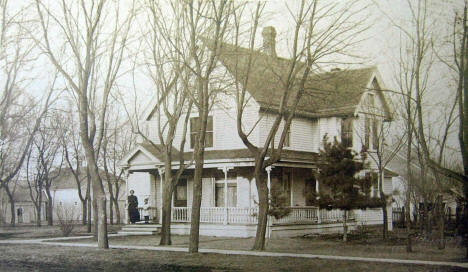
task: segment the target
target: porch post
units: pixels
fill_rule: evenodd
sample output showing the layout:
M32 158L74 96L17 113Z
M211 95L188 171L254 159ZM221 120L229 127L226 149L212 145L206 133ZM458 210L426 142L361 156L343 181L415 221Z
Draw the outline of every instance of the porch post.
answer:
M317 223L320 224L321 222L320 206L318 206L317 213ZM318 189L320 189L319 185L319 181L316 179L316 193L319 194L320 190Z
M164 167L159 167L158 169L157 167L159 177L160 179L160 195L159 199L160 204L159 211L159 224L162 224L162 209L163 201L162 203L163 191L163 175L165 170Z
M226 225L227 225L228 221L228 201L227 194L228 190L227 185L227 177L228 171L232 169L232 167L229 167L225 166L220 169L224 172L225 177L224 180L223 194L224 192L224 217L223 224Z
M130 170L126 169L124 171L126 187L126 193L127 199L125 201L126 205L125 206L125 223L127 224L131 223L129 222L128 205L128 183L129 171Z
M268 196L268 200L270 200L271 196L271 192L270 194L271 188L271 180L270 173L272 169L272 166L269 166L265 168L265 169L267 173L267 180Z

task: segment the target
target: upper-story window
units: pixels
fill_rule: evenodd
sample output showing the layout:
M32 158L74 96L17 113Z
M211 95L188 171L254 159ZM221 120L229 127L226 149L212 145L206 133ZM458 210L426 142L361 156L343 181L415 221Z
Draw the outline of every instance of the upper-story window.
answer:
M372 148L370 149L375 150L378 148L379 142L379 121L374 117L365 116L364 133L364 147L367 149Z
M364 122L365 122L364 127L364 147L367 149L369 149L370 137L370 118L367 116L366 115Z
M372 147L374 150L378 149L379 143L379 122L377 119L373 119L372 126Z
M200 126L200 118L198 117L193 117L191 118L190 119L190 147L193 149L195 145L196 139ZM212 116L208 116L207 123L205 139L205 147L213 147L213 118Z
M353 119L350 117L348 118L343 118L341 124L341 138L342 144L346 146L347 147L352 147L353 141L353 122L352 124Z

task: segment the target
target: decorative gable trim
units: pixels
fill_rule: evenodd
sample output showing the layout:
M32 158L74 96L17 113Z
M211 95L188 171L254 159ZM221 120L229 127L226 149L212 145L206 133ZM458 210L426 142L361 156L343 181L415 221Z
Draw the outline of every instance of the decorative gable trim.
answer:
M130 162L137 154L141 152L142 153L149 158L150 158L151 162L155 164L160 163L160 160L155 156L148 150L142 146L140 145L138 145L134 150L127 154L127 156L122 159L120 163L120 166L123 167L128 167L130 166Z

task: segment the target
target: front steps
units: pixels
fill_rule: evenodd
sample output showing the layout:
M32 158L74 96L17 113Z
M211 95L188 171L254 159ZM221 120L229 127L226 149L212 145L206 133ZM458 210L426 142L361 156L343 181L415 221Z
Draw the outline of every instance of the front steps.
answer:
M122 228L118 233L118 234L125 235L150 235L155 234L160 232L161 225L159 224L150 224L138 223L136 224L128 224L122 227Z

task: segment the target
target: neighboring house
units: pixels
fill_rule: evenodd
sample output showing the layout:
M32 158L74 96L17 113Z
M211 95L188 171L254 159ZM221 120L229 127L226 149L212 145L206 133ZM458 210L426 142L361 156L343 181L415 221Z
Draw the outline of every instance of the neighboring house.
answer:
M421 170L418 159L415 157L411 164L411 170L416 181L415 187L422 188L419 190L425 189L427 196L431 198L427 200L431 207L436 196L441 194L447 216L452 219L456 216L457 207L460 207L463 197L462 189L461 186L457 186L458 182L454 181L442 176L440 180L441 184L438 184L432 172L427 168L428 173L424 182L421 178ZM405 205L408 175L407 166L406 152L404 149L397 153L388 164L387 167L398 174L397 176L393 177L393 188L394 192L392 206L395 208L401 208ZM423 207L424 203L424 195L418 195L413 193L411 196L412 200L410 204L410 213L413 219L416 211L419 207Z
M292 211L289 215L281 219L271 219L268 230L269 236L284 236L335 231L341 231L342 212L333 210L329 211L310 206L312 192L320 189L320 181L314 177L314 169L318 168L318 153L325 135L331 140L335 137L358 152L365 145L371 153L375 146L375 132L381 122L391 120L389 107L382 92L383 83L375 66L361 69L339 70L311 75L306 83L306 89L291 125L280 161L267 168L265 173L273 186L280 186L287 194ZM215 104L209 115L202 186L201 220L200 235L235 236L247 237L255 235L258 207L258 195L253 175L254 159L237 134L235 99L233 95L220 94L218 100L223 102ZM288 60L276 56L275 51L265 52L255 51L247 88L251 100L246 107L243 122L246 131L251 131L249 138L255 145L262 146L275 117L281 95L278 77L287 71ZM161 174L169 170L164 168L164 156L156 147L147 142L141 141L134 150L123 159L122 164L129 172L127 190L134 190L140 204L148 197L153 208L153 220L159 223L161 204ZM178 234L189 233L193 182L193 165L182 175L174 194L171 231ZM249 54L247 49L224 44L220 64L232 75L231 79L242 82L247 73L245 65ZM174 147L185 137L187 141L185 150L174 150L175 159L181 151L188 162L192 158L194 129L198 114L193 111L187 134L182 136L183 121L179 122ZM382 224L382 213L381 208L354 212L355 224ZM147 126L149 139L157 143L157 119L154 115L154 108L150 108L140 121ZM274 28L264 28L264 48L275 48ZM385 176L384 191L389 195L392 191L391 176ZM274 141L279 142L281 127Z
M31 200L29 188L27 185L17 185L16 189L15 189L13 198L14 200L15 208L16 224L26 224L37 223L37 212L34 204ZM11 219L11 213L10 202L6 194L3 190L0 190L0 213L1 223L5 223L9 224ZM47 198L44 192L42 198L43 199L41 213L41 222L46 222L46 214Z
M60 176L56 179L51 187L51 191L53 202L53 207L54 211L53 214L55 220L57 213L65 209L69 212L69 215L73 214L73 217L80 221L82 217L82 203L79 197L77 184L73 175L69 168L65 168L61 170ZM120 213L122 222L125 218L125 209L126 189L125 181L121 180L120 182L119 203ZM82 169L80 174L81 186L83 197L86 197L86 169ZM101 171L101 177L103 178L104 188L106 192L107 198L108 218L109 216L109 207L110 209L109 200L110 200L107 183L105 178L105 174Z

